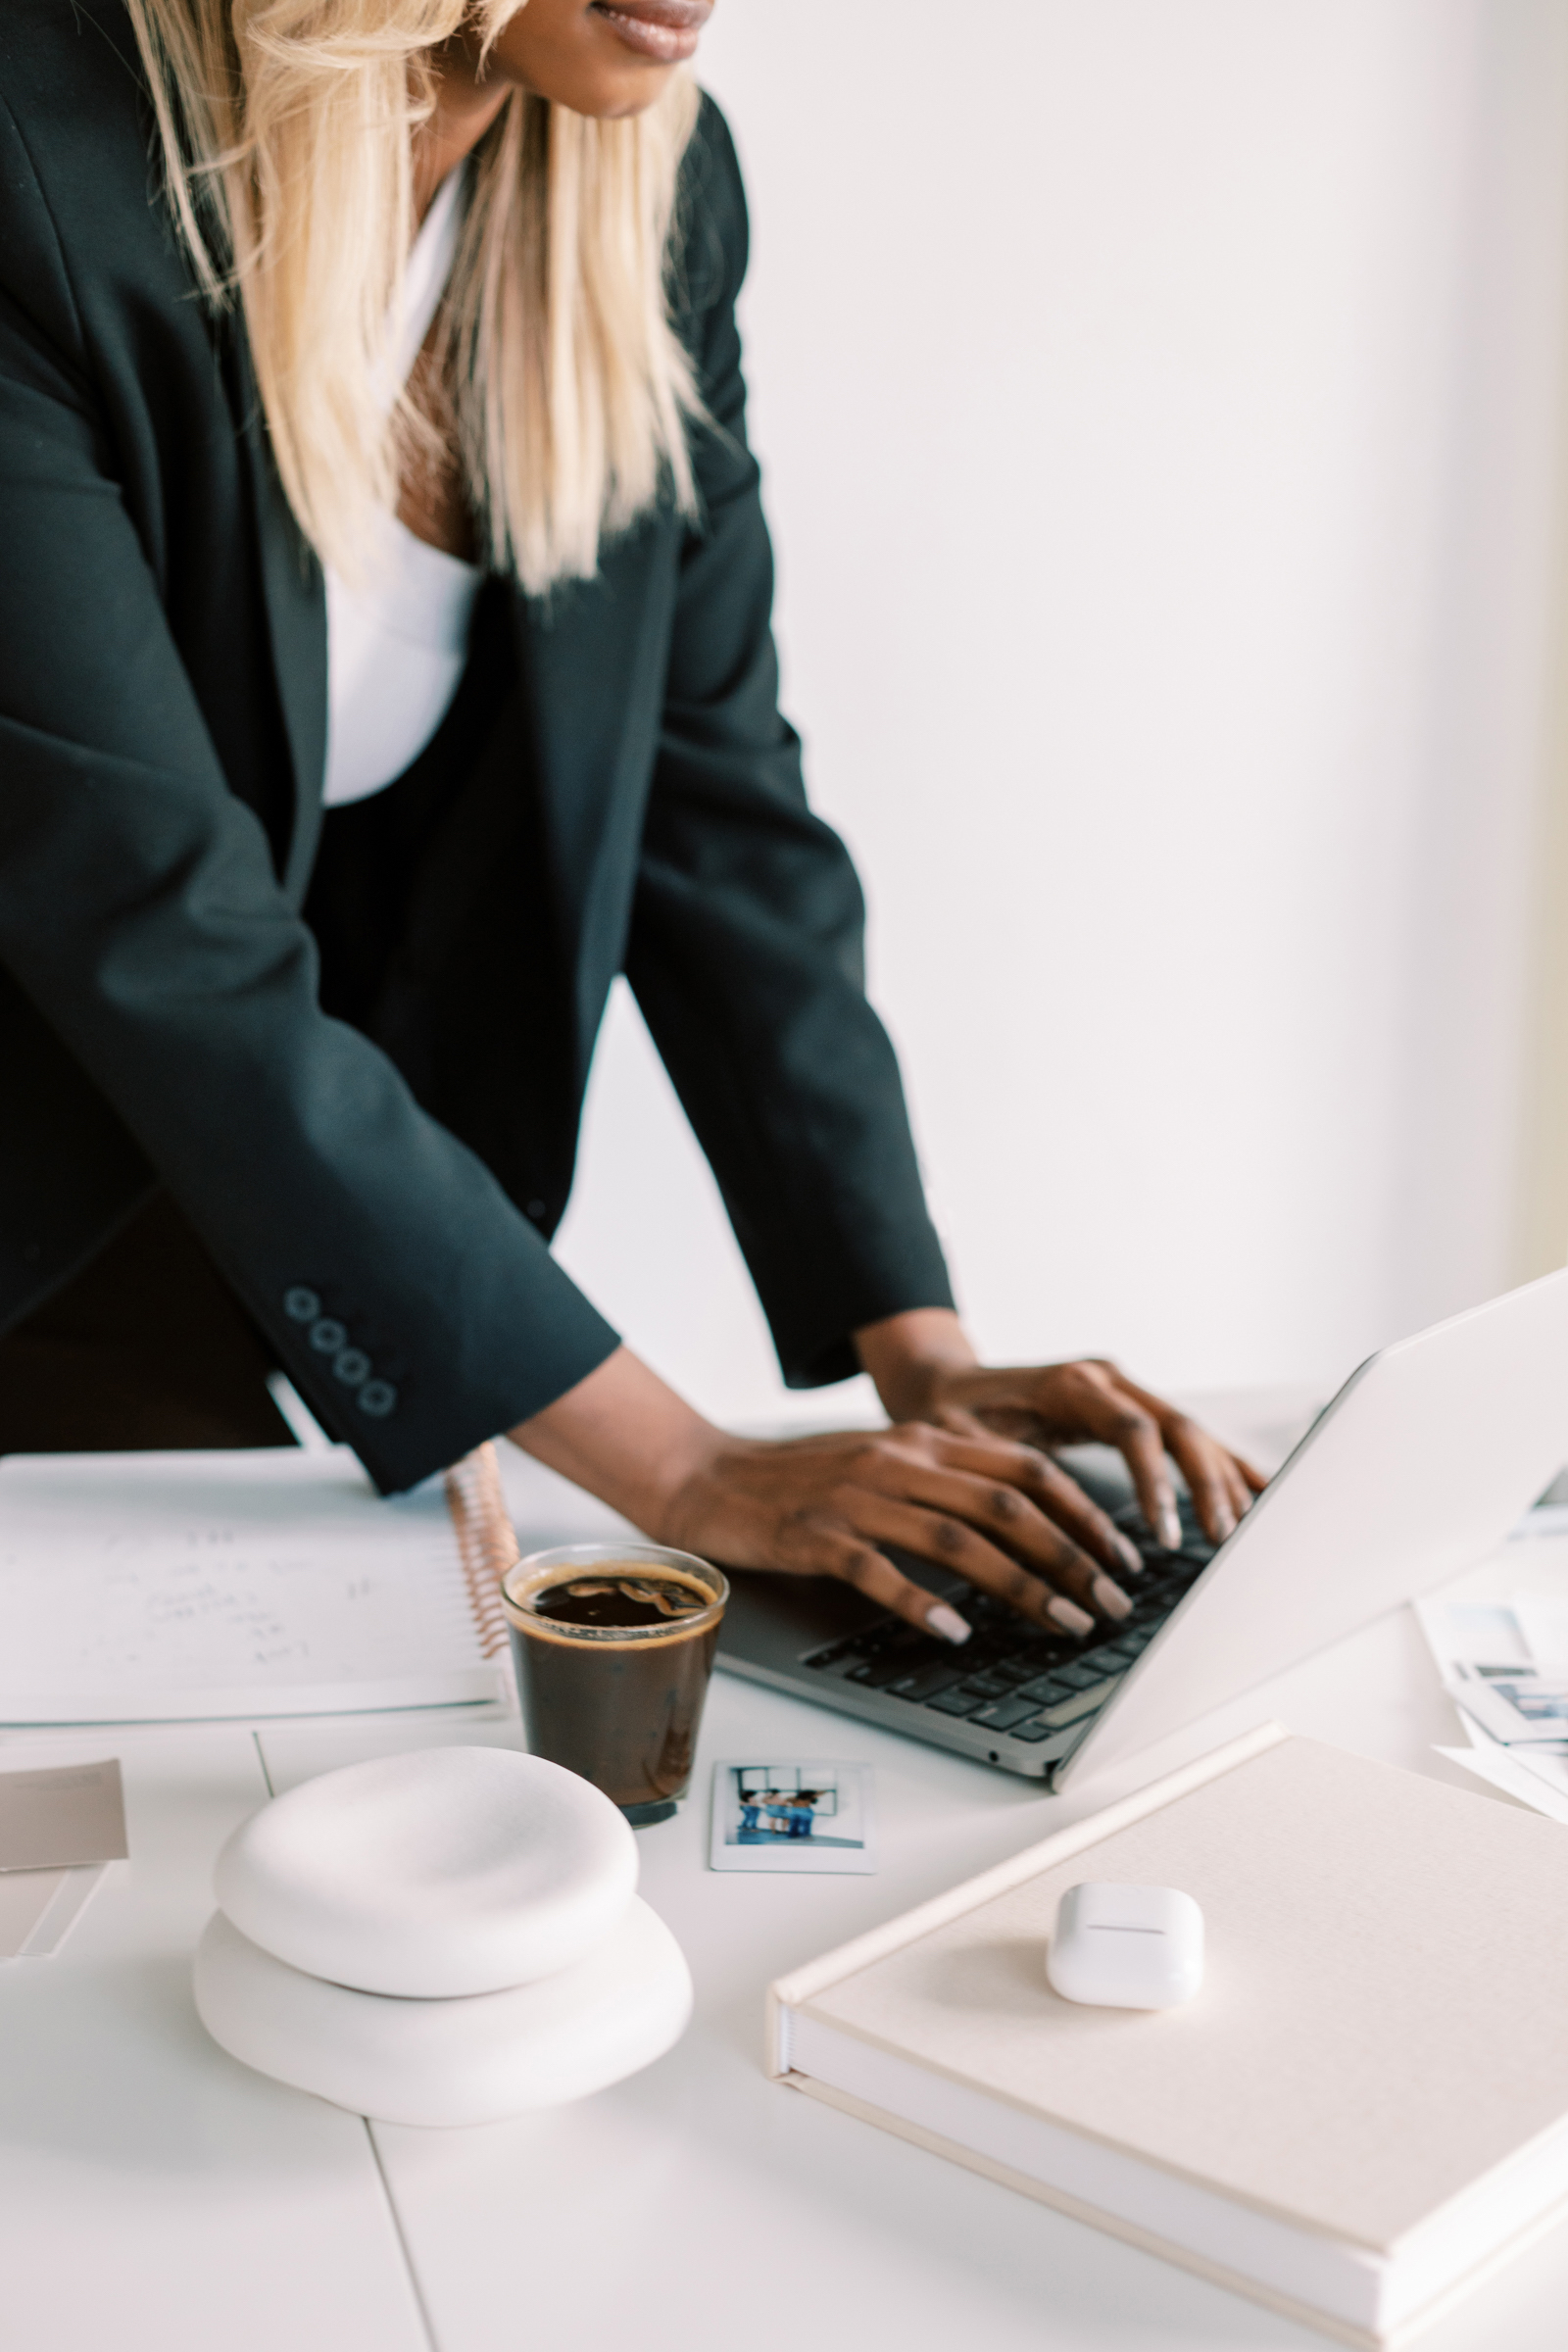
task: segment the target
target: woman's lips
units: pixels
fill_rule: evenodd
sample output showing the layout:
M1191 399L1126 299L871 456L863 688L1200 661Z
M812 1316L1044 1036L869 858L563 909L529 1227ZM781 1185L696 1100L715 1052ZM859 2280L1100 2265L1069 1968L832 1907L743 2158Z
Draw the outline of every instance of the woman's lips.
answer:
M684 62L695 54L702 30L711 13L713 0L592 0L591 13L602 19L627 47L650 60L667 65Z

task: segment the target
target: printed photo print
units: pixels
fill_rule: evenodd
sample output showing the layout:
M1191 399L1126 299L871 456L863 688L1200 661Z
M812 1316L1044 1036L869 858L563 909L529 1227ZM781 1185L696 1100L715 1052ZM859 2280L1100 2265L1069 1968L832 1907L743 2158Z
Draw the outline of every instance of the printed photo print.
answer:
M710 1864L715 1869L740 1870L871 1873L875 1871L872 1808L872 1767L855 1762L808 1760L791 1762L725 1762L714 1766Z

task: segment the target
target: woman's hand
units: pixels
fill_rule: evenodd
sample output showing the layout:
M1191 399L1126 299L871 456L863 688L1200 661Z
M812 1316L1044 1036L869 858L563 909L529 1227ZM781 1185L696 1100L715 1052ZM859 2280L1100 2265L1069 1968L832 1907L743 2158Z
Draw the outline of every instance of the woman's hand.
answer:
M1139 1572L1140 1556L1101 1509L1044 1453L984 1431L947 1431L926 1424L769 1443L735 1438L706 1421L623 1348L554 1404L509 1433L519 1446L597 1494L655 1539L732 1566L839 1577L913 1624L961 1642L970 1630L961 1615L899 1572L884 1547L892 1545L961 1574L1052 1632L1087 1635L1098 1619L1120 1620L1132 1606L1114 1576Z
M923 1308L891 1318L857 1333L858 1348L890 1415L976 1437L998 1434L1039 1447L1095 1440L1116 1447L1125 1457L1147 1524L1161 1544L1176 1549L1182 1538L1170 1466L1173 1460L1187 1482L1201 1525L1215 1543L1223 1542L1265 1482L1263 1475L1173 1406L1130 1381L1108 1360L1091 1359L1047 1366L996 1369L980 1365L954 1313Z
M728 1437L680 1484L658 1516L657 1539L731 1566L838 1577L906 1621L958 1642L971 1631L961 1614L900 1572L887 1552L891 1546L950 1569L1051 1632L1087 1636L1098 1619L1122 1620L1133 1605L1107 1569L1135 1575L1143 1568L1139 1554L1100 1509L1043 1453L985 1433L951 1433L918 1422L882 1432L847 1432L766 1444Z
M1126 1458L1149 1525L1172 1548L1182 1541L1169 1463L1180 1466L1208 1534L1222 1542L1264 1479L1190 1420L1100 1360L1004 1371L979 1366L953 1314L920 1309L860 1331L857 1345L897 1426L774 1443L739 1439L710 1425L624 1348L551 1406L509 1434L524 1449L607 1501L654 1539L731 1566L841 1578L906 1621L961 1642L970 1631L961 1614L902 1574L887 1553L893 1547L956 1572L1050 1631L1086 1635L1099 1620L1125 1618L1132 1606L1118 1580L1141 1572L1138 1551L1043 1447L1091 1438L1116 1446Z

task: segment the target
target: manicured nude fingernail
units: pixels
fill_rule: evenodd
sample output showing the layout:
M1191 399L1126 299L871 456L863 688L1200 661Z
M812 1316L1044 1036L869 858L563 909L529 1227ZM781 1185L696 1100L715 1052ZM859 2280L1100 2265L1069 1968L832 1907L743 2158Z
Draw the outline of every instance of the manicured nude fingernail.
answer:
M1219 1506L1214 1513L1216 1542L1223 1543L1235 1532L1237 1522L1230 1510L1224 1506Z
M928 1630L955 1644L962 1644L970 1639L972 1628L956 1611L947 1604L938 1602L927 1611L925 1621Z
M1093 1580L1092 1593L1097 1606L1113 1619L1124 1619L1131 1614L1133 1604L1110 1579L1098 1574Z
M1046 1614L1060 1629L1079 1638L1093 1630L1094 1621L1091 1615L1069 1600L1055 1595L1047 1603Z
M1180 1549L1183 1538L1179 1514L1173 1505L1166 1505L1159 1512L1159 1539L1165 1548L1173 1550Z
M1130 1574L1144 1574L1145 1563L1142 1556L1131 1541L1118 1533L1115 1539L1119 1556L1124 1567Z

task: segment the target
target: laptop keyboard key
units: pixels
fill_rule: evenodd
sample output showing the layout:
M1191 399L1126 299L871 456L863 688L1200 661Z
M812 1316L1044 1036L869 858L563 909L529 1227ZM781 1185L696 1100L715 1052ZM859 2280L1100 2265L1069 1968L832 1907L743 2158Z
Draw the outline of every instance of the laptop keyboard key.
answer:
M1052 1703L1067 1696L1073 1686L1054 1673L1045 1673L1020 1686L1017 1694L1039 1705Z
M1120 1676L1099 1681L1093 1687L1079 1690L1070 1697L1044 1710L1043 1719L1051 1729L1059 1728L1097 1710L1111 1693Z
M1103 1681L1103 1671L1074 1660L1054 1670L1056 1679L1069 1690L1080 1691Z
M980 1708L968 1718L974 1727L1005 1733L1035 1713L1035 1703L1015 1696L1000 1700L994 1700Z
M936 1694L952 1688L964 1679L962 1670L950 1665L936 1664L903 1675L887 1686L888 1693L917 1703L923 1703Z
M906 1670L903 1658L889 1658L856 1666L846 1680L874 1689L883 1688Z
M984 1692L959 1688L941 1693L925 1702L931 1710L955 1717L967 1717L988 1702Z
M1046 1672L1071 1655L1072 1645L1060 1639L1049 1640L1034 1639L1024 1643L1016 1653L1018 1659L1036 1673Z
M1031 1678L1035 1670L1029 1661L1015 1656L1000 1657L987 1670L989 1674L1003 1680L1009 1689L1016 1689Z

